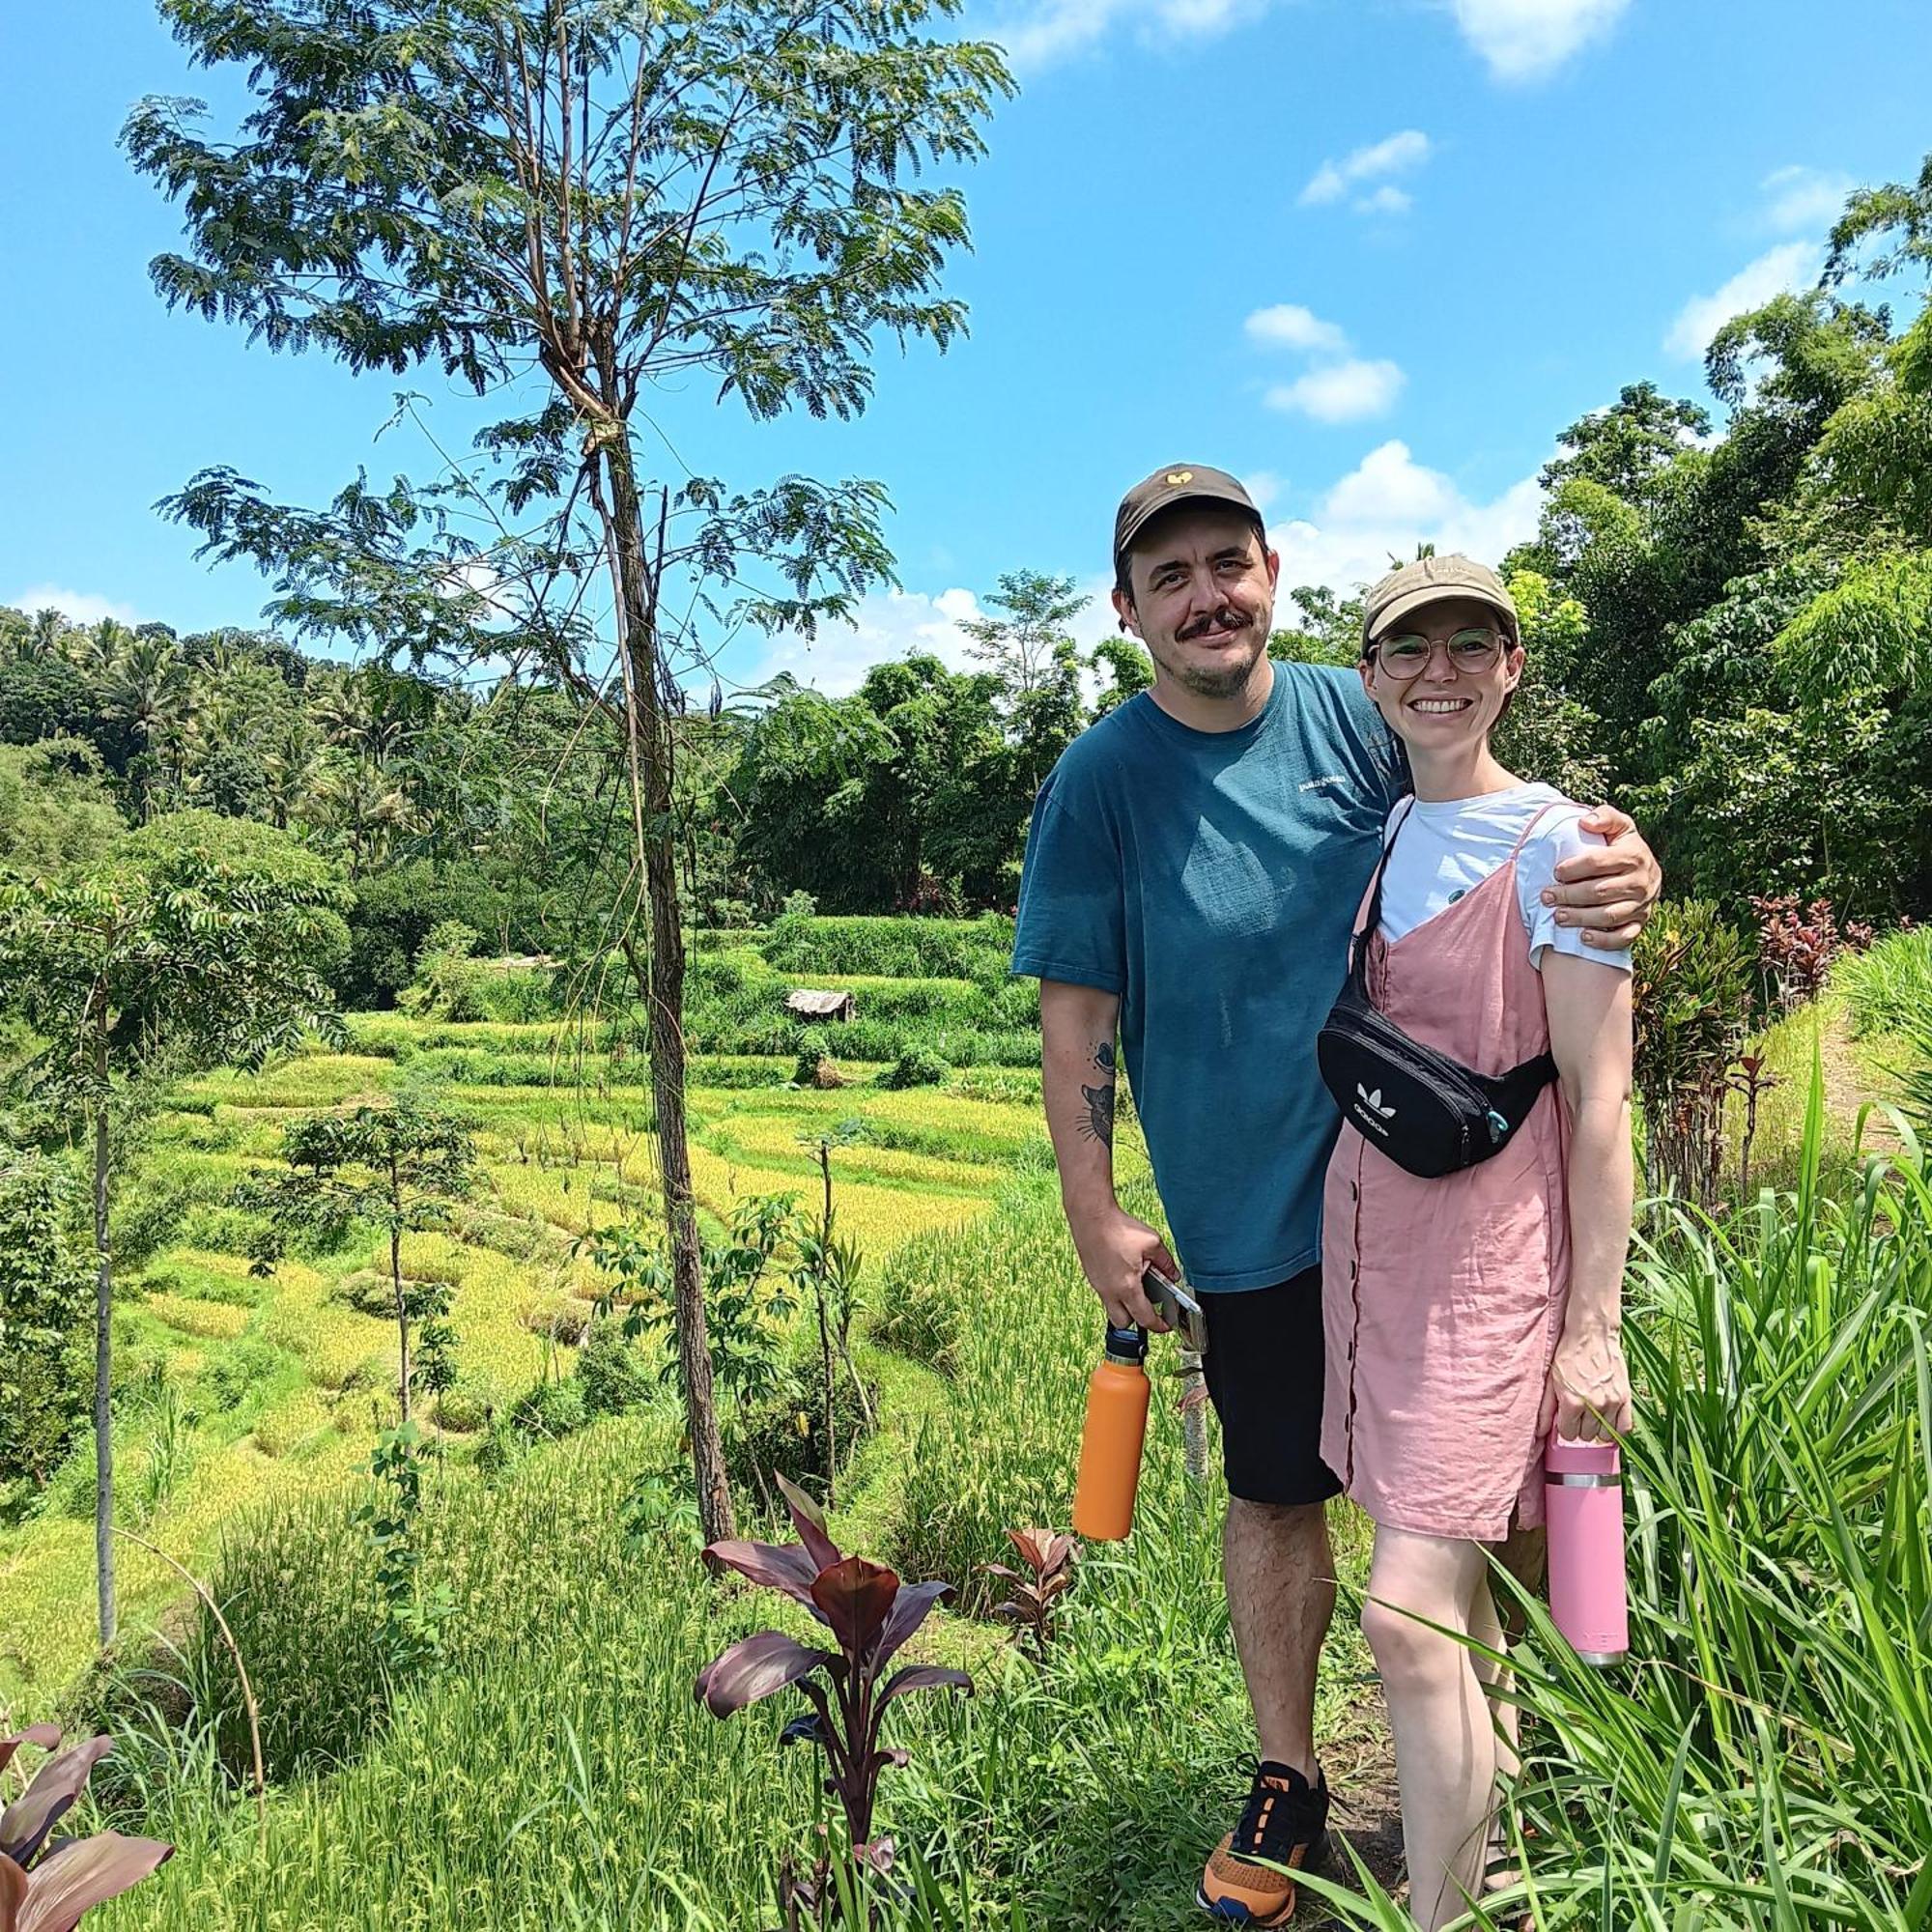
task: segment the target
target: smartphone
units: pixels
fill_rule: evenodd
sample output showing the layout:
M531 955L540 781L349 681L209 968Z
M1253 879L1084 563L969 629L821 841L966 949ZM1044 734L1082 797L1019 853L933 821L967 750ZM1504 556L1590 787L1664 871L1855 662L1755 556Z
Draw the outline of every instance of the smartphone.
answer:
M1177 1281L1171 1280L1150 1265L1143 1270L1142 1288L1150 1302L1179 1337L1183 1345L1198 1353L1206 1352L1208 1342L1205 1310L1189 1290Z

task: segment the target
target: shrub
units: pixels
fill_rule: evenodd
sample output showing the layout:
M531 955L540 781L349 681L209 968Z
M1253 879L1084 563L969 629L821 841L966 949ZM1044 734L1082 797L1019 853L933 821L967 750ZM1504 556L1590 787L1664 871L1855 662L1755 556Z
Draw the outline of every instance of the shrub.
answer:
M1751 905L1759 923L1758 960L1779 1008L1787 1013L1821 991L1833 961L1847 950L1861 950L1872 944L1871 928L1853 922L1841 929L1830 901L1821 898L1804 907L1796 895L1752 898Z
M946 1059L928 1048L914 1046L903 1049L895 1064L878 1076L878 1085L892 1089L906 1089L943 1084L952 1070Z
M539 1382L513 1406L509 1419L512 1430L526 1437L557 1439L574 1434L583 1427L588 1418L583 1385L571 1377Z
M1722 1122L1731 1067L1746 1038L1751 1015L1752 956L1743 936L1707 901L1686 901L1660 905L1634 949L1636 1043L1634 1083L1642 1105L1647 1180L1654 1193L1669 1186L1691 1201L1708 1202L1715 1188L1723 1151Z
M85 1409L91 1376L84 1333L94 1284L69 1232L78 1206L77 1191L64 1168L31 1151L0 1159L0 1485L22 1477L43 1486L66 1453Z
M593 1323L580 1348L573 1374L581 1385L583 1406L589 1415L623 1413L645 1405L655 1393L653 1379L645 1369L638 1347L623 1336L617 1322L608 1320Z
M440 1428L455 1434L471 1434L483 1427L486 1417L486 1403L482 1397L458 1385L439 1392L435 1405L435 1421Z

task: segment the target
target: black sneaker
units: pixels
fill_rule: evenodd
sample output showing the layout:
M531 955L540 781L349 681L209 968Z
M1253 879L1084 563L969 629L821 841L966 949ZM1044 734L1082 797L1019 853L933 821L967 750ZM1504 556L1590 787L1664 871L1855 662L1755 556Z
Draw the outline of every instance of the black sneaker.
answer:
M1259 1766L1238 1826L1223 1838L1207 1863L1196 1901L1213 1917L1228 1923L1257 1927L1279 1927L1291 1920L1298 1900L1297 1874L1326 1858L1329 1793L1321 1773L1313 1788L1298 1772L1265 1760Z

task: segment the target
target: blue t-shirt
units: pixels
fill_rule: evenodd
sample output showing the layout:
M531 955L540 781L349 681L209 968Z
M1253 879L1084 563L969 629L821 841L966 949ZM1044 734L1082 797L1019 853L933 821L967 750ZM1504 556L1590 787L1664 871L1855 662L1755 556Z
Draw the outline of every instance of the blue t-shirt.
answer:
M1118 993L1124 1062L1179 1262L1201 1290L1247 1290L1278 1283L1319 1261L1321 1180L1340 1120L1317 1070L1315 1037L1343 980L1350 925L1376 860L1384 818L1407 784L1405 761L1352 669L1278 662L1267 704L1254 720L1225 734L1198 731L1173 719L1143 692L1098 721L1068 747L1041 788L1033 812L1018 907L1013 972Z

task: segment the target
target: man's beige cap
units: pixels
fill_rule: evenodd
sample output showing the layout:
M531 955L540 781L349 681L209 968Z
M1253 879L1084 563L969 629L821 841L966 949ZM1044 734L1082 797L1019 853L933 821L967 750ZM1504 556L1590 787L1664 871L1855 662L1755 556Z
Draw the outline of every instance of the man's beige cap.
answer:
M1419 558L1389 573L1370 589L1364 600L1362 639L1364 649L1398 623L1430 604L1451 598L1465 598L1483 602L1507 618L1512 631L1520 633L1520 615L1509 592L1495 571L1465 556L1452 554Z
M1204 465L1176 464L1155 471L1124 496L1117 510L1113 554L1117 573L1136 536L1157 514L1186 500L1208 500L1229 504L1246 513L1261 527L1262 516L1245 488L1229 472Z

